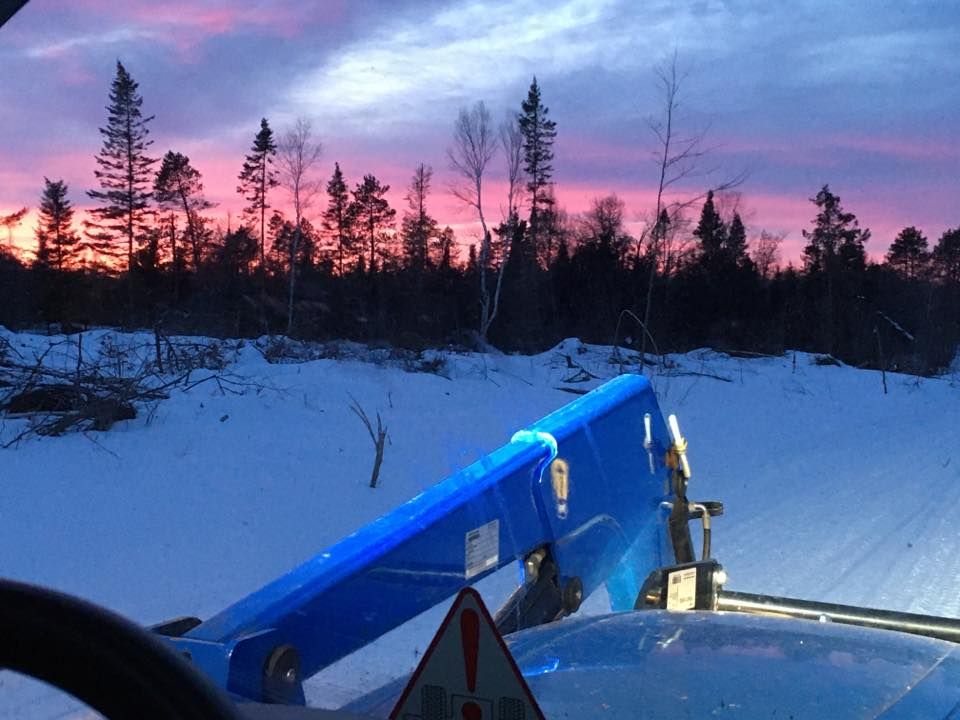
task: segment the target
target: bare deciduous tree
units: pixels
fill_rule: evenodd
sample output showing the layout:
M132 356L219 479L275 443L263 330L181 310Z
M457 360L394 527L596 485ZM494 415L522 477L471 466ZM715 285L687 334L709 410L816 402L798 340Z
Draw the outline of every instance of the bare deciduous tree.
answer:
M482 195L483 181L487 166L496 153L496 141L494 137L490 114L483 102L479 101L471 108L461 108L454 128L453 144L447 152L451 167L459 176L459 181L451 186L451 193L459 200L475 210L481 224L482 238L478 260L480 289L480 317L479 332L481 341L485 342L494 310L487 284L487 274L491 251L491 235L485 220Z
M291 334L293 325L296 272L296 260L301 238L303 218L315 198L322 189L322 182L312 176L322 152L321 142L313 140L310 121L298 117L293 127L285 132L278 145L278 171L280 184L290 195L294 210L295 220L294 235L290 249L289 292L288 305L287 334Z
M485 342L489 328L497 317L505 269L509 258L510 245L519 223L519 211L523 194L523 137L517 117L514 113L509 113L501 122L498 129L500 147L505 155L507 175L507 204L505 214L501 208L502 217L499 247L493 249L491 240L487 264L493 259L498 265L492 299L488 303L489 309L484 322L482 317L481 336ZM487 267L482 265L481 276L485 275ZM481 284L481 293L486 287Z
M779 248L787 233L771 233L766 230L762 230L760 235L753 244L751 255L761 277L768 279L777 271L780 259L780 252Z
M500 145L506 158L508 186L508 199L506 217L519 216L523 188L522 177L523 149L523 137L516 114L511 112L501 121L499 128L499 135Z
M662 115L647 122L656 139L656 148L653 153L658 170L657 198L653 224L649 232L649 254L651 263L646 295L641 346L641 363L646 364L645 353L652 307L653 291L658 269L666 265L664 261L672 259L663 252L672 228L679 227L683 211L703 196L668 202L666 196L672 187L698 172L700 163L709 150L704 146L705 130L686 136L679 133L677 127L679 116L681 88L687 74L678 73L678 58L676 50L670 59L655 67L654 71L662 99ZM733 189L741 184L746 176L741 174L716 186L713 190L718 193Z

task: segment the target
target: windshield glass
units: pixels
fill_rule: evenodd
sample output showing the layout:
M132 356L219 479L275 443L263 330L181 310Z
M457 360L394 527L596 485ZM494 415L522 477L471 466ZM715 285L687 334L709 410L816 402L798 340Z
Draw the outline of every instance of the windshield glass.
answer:
M477 588L547 716L733 709L756 715L818 707L820 716L872 717L923 683L960 704L960 673L944 640L849 635L850 630L721 620L711 605L699 626L686 616L630 612L652 570L708 555L722 565L733 591L946 617L960 616L960 564L951 509L960 477L960 219L957 214L958 8L858 2L769 8L765 3L446 0L385 2L34 2L0 27L0 496L0 576L70 592L149 627L188 616L182 639L225 644L261 631L297 650L307 705L388 715L463 585ZM82 710L9 672L0 670L0 717L53 717ZM230 681L261 688L262 657ZM690 500L686 546L668 519ZM444 699L444 717L469 716L460 700ZM687 453L667 427L669 413L678 415ZM838 705L814 705L833 686ZM799 682L810 666L825 685ZM646 385L606 385L626 374ZM715 699L739 675L750 681Z

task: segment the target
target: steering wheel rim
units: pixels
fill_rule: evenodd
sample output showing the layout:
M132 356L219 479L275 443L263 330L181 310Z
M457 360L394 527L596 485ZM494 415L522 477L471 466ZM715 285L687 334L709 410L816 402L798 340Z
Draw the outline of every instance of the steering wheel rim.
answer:
M9 669L40 679L71 694L108 718L235 720L240 715L224 693L159 638L122 617L83 600L62 593L15 581L0 579L0 668Z

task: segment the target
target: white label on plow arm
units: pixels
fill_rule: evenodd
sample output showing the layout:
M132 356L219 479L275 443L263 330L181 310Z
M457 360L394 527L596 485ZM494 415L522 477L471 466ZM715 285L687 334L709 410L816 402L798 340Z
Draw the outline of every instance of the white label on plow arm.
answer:
M499 520L495 519L465 534L465 578L468 579L487 570L496 566L499 561Z
M690 610L695 608L696 602L696 588L697 572L696 567L673 572L669 574L668 583L667 602L666 606L668 610Z

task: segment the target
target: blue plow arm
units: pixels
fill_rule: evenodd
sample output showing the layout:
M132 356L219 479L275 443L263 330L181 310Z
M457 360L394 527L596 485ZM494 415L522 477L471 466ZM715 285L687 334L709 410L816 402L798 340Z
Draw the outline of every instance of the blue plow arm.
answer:
M582 584L584 598L606 582L613 610L631 609L641 582L651 570L671 562L663 508L669 470L663 464L669 443L667 429L648 380L638 375L624 375L572 402L514 436L512 441L475 463L439 483L179 637L168 640L230 693L253 700L268 701L263 672L282 647L292 648L299 660L296 678L302 680L458 592L463 587L546 546L559 569L561 585L576 577ZM555 490L558 475L568 489L565 509ZM649 414L653 442L645 449L644 415ZM300 689L286 702L303 702Z

